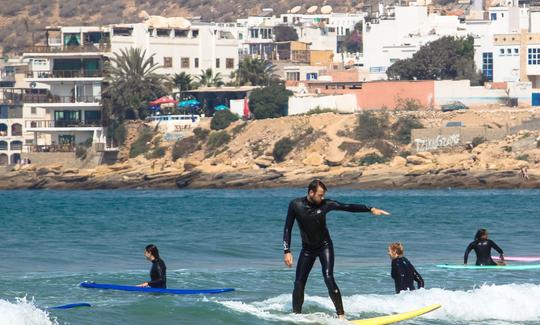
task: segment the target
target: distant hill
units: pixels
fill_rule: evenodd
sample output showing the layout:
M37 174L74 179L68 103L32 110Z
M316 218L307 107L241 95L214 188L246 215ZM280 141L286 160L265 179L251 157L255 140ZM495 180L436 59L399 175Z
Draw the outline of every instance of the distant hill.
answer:
M9 52L16 53L32 42L31 30L51 25L93 25L128 22L140 22L139 14L143 9L151 15L176 16L188 17L193 16L201 16L206 21L231 21L252 14L260 13L263 8L272 8L276 14L284 13L298 5L303 5L304 9L313 5L331 5L336 12L359 11L364 5L364 1L352 0L313 0L308 2L300 0L264 0L260 1L242 0L140 0L0 0L0 45L5 53ZM379 0L365 0L370 1L375 3Z

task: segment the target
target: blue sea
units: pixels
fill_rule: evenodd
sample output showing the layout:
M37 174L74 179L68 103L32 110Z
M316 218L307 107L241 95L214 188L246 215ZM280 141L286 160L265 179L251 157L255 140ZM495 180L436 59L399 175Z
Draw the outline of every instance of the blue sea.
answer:
M268 190L222 190L6 191L0 192L0 324L347 324L337 320L317 262L308 281L303 315L291 315L291 296L295 268L286 268L283 262L282 239L286 210L290 200L305 194L305 189L272 189ZM441 190L373 191L330 189L326 197L344 202L369 204L390 211L393 215L386 217L338 212L329 213L327 221L336 252L335 277L342 292L346 314L350 320L407 311L435 303L444 305L441 309L404 324L540 324L540 270L515 271L503 270L448 270L435 268L440 263L462 263L464 250L478 228L488 228L491 238L510 256L540 256L539 190ZM87 289L79 287L81 281L134 285L149 280L150 263L143 256L144 247L151 243L158 246L168 269L168 287L192 289L233 287L237 291L216 295L176 296ZM424 278L427 288L395 295L386 248L393 241L403 242L407 256ZM85 301L93 306L62 310L51 310L47 307ZM296 224L293 233L293 253L296 261L300 244L299 232Z

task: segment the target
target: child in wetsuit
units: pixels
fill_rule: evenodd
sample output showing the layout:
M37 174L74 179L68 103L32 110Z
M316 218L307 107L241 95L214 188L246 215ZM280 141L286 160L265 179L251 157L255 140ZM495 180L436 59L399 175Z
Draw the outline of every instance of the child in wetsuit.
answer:
M416 281L419 289L424 287L424 282L422 278L408 259L403 256L404 252L404 246L400 243L391 243L388 248L388 254L392 260L391 267L392 265L391 275L395 282L395 288L396 294L404 290L415 290L414 281Z

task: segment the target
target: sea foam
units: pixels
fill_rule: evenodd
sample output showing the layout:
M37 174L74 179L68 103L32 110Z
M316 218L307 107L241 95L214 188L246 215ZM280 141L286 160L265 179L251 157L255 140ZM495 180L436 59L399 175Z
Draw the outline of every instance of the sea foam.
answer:
M38 308L34 305L33 301L28 301L25 296L24 298L16 298L14 303L0 299L0 324L8 324L13 325L17 324L32 325L56 325L58 324L56 320L51 318L47 312Z

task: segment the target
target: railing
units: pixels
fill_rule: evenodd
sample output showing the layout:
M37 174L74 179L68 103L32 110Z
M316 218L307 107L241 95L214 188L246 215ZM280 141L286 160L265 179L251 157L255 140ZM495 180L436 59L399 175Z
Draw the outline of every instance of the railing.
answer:
M27 75L28 78L81 78L86 77L90 78L103 77L104 73L103 70L56 70L51 72L49 71L29 71Z
M25 48L25 53L68 53L91 52L111 52L111 47L110 43L103 43L95 45L93 44L88 44L80 46L58 46L36 45Z
M82 103L101 103L101 96L60 96L48 94L25 94L4 92L1 101L5 103L15 104L16 103Z
M76 146L73 144L65 144L61 145L55 144L51 144L53 145L31 145L27 146L28 152L73 152L76 150Z
M31 120L26 122L26 129L39 128L45 128L66 127L101 127L101 120L88 120L84 121L80 120Z

